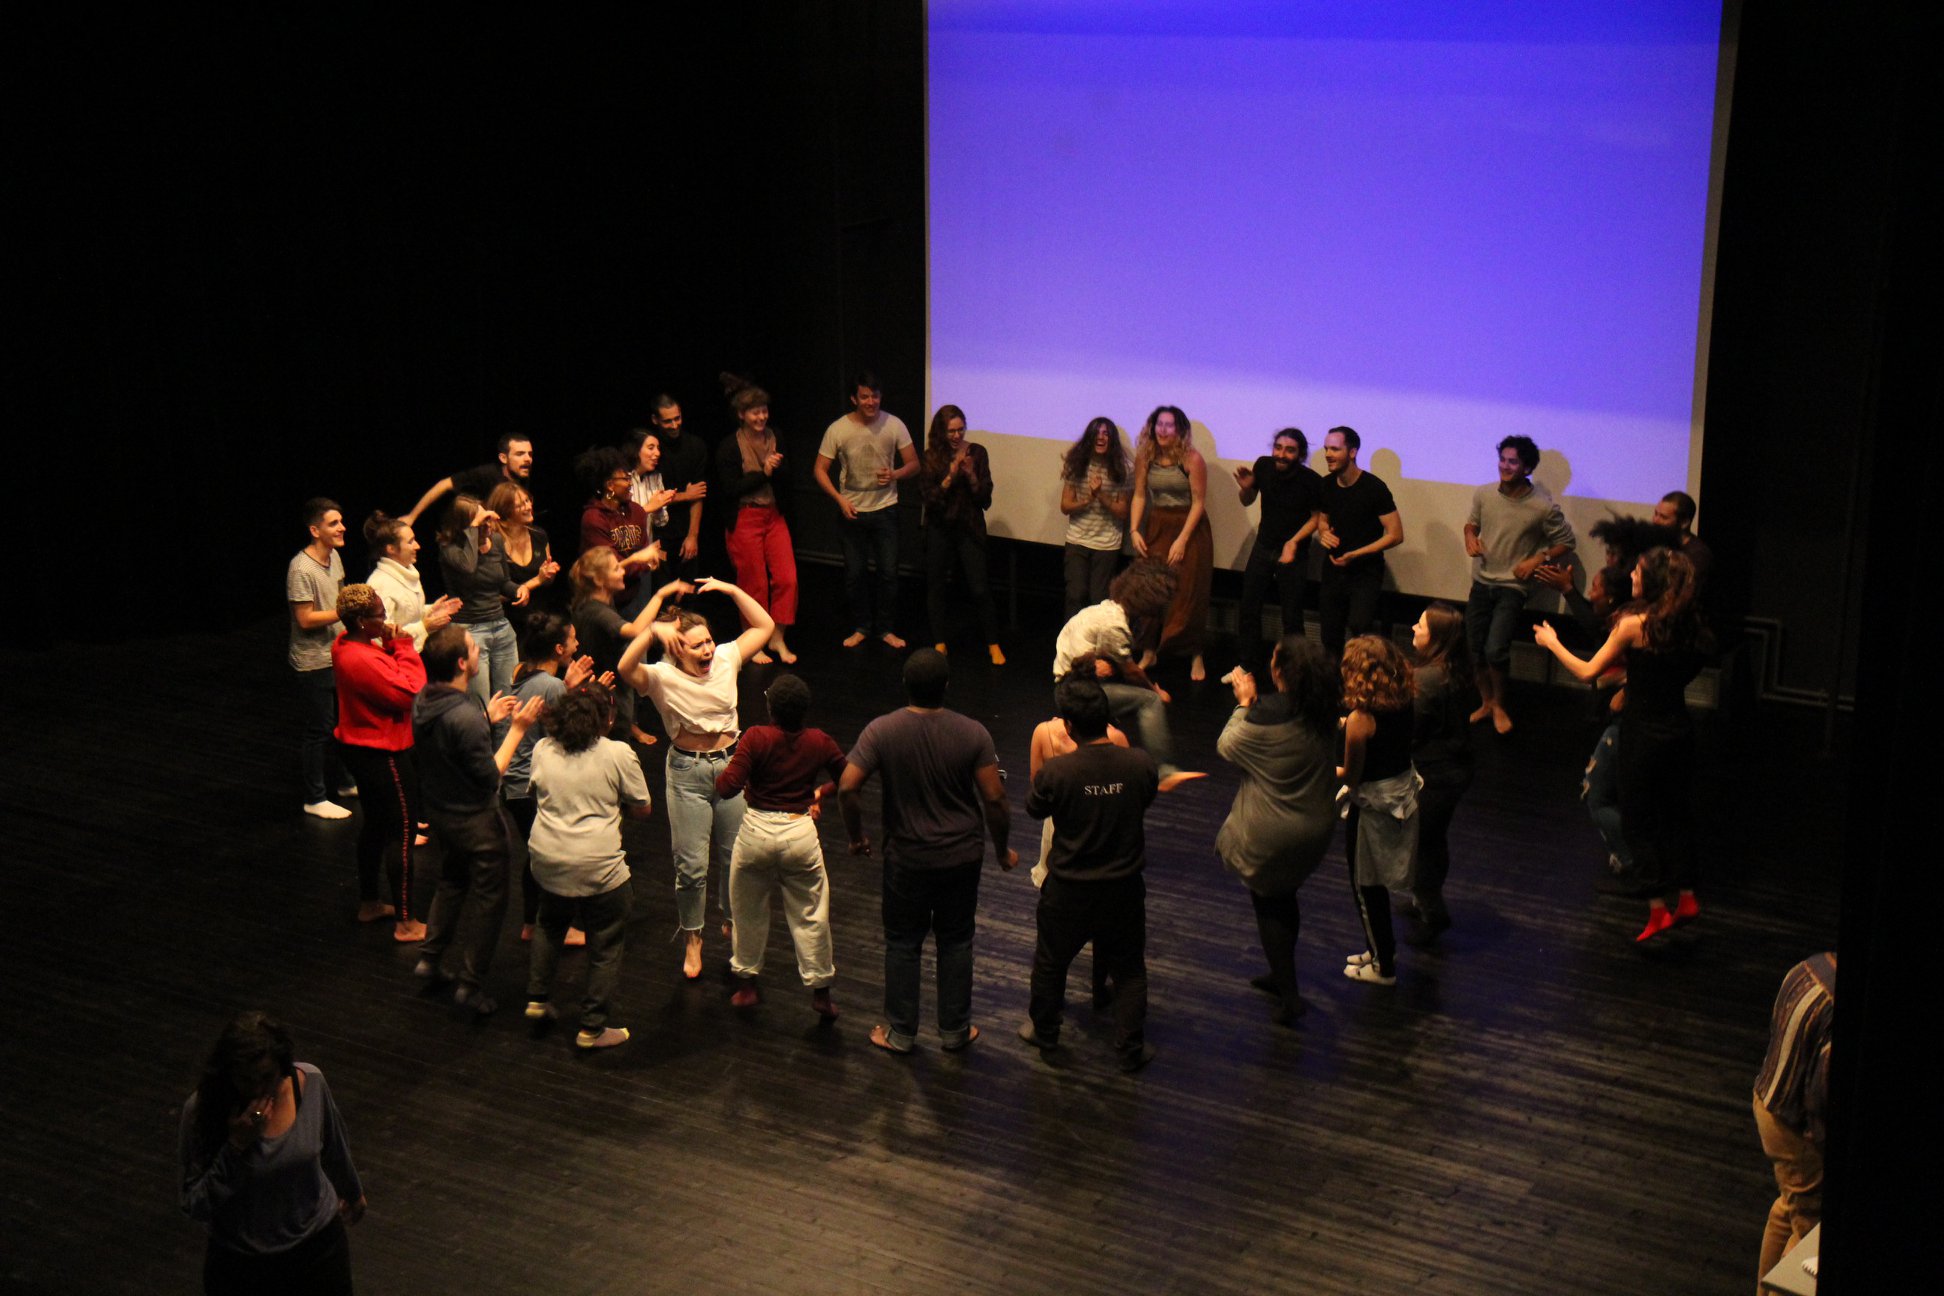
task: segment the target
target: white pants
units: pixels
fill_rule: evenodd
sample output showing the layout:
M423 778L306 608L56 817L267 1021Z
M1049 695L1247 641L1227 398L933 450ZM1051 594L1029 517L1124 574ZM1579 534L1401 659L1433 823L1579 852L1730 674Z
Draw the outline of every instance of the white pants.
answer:
M799 971L806 987L827 988L834 979L834 958L829 922L828 887L816 822L805 815L750 809L744 815L732 852L729 887L733 925L732 973L751 979L761 972L770 926L771 891L781 887L785 916L795 948Z

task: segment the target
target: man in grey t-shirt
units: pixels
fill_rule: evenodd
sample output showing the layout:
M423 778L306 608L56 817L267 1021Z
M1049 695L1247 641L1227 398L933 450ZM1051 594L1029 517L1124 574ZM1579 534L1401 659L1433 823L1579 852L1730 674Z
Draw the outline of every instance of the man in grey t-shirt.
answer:
M857 647L874 634L892 648L903 649L907 643L895 633L898 549L898 481L918 471L919 458L906 425L898 417L882 411L882 387L876 377L867 371L856 378L850 398L853 409L827 427L812 472L818 487L836 503L842 515L838 532L844 549L846 593L853 615L853 632L843 641L845 647ZM877 569L875 609L866 578L868 565L874 555ZM829 469L838 463L840 480L833 484Z
M1540 450L1529 437L1515 435L1504 438L1498 445L1498 482L1477 488L1463 535L1466 551L1473 561L1473 581L1465 612L1466 628L1482 705L1470 716L1474 722L1490 717L1501 735L1513 727L1504 703L1504 685L1516 621L1534 587L1534 572L1574 549L1574 535L1561 510L1544 487L1530 479L1540 460Z
M341 797L355 795L357 789L334 752L333 735L337 721L337 700L331 650L333 640L344 631L336 611L337 597L345 576L341 556L346 530L341 507L327 498L313 498L304 504L303 515L310 541L294 556L287 567L286 592L291 615L288 654L306 710L301 749L305 796L304 813L331 820L350 818L350 811L329 798L335 788Z

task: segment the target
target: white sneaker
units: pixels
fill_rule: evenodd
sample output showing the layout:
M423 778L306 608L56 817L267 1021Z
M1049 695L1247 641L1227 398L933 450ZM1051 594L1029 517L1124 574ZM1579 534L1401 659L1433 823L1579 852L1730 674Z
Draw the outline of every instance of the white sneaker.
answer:
M343 820L351 817L352 812L328 800L307 804L303 807L304 813L326 820Z

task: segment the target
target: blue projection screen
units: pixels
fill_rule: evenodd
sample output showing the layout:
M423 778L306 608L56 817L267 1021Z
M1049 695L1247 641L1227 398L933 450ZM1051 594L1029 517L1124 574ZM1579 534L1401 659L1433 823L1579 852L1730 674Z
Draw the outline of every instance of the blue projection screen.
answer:
M1562 500L1579 533L1613 510L1644 514L1669 489L1698 490L1721 26L1720 3L1232 4L1110 3L1037 4L932 0L928 12L929 405L957 403L992 456L997 489L988 521L994 534L1059 544L1058 455L1096 414L1114 418L1130 436L1156 404L1184 406L1210 464L1209 506L1219 564L1240 568L1253 535L1254 510L1240 507L1228 470L1265 452L1276 428L1298 425L1317 449L1327 428L1345 423L1363 434L1362 465L1393 486L1407 539L1390 557L1395 584L1408 592L1462 598L1470 581L1460 535L1474 485L1493 480L1499 438L1522 432L1543 447L1539 478Z

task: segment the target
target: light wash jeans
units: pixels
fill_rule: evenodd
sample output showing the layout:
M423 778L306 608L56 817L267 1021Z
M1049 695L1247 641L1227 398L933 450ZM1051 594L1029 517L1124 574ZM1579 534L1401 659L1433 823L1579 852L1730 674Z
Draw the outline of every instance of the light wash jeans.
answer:
M746 802L740 794L728 799L717 798L714 781L727 765L731 754L726 751L698 755L671 746L667 757L665 790L674 862L679 927L684 931L699 931L704 926L708 869L712 860L722 887L721 904L725 915L732 913L729 884L733 849L745 814Z
M807 814L748 809L734 844L729 876L729 891L734 928L731 970L735 975L752 979L761 973L770 930L771 892L780 887L783 896L784 914L796 952L798 969L806 988L827 988L834 979L834 955L830 929L828 885L816 823Z
M518 661L518 637L509 620L503 616L493 621L476 624L466 624L464 628L471 634L480 651L481 669L470 684L470 692L486 707L493 694L510 691ZM495 742L503 737L510 722L503 722L493 727Z

